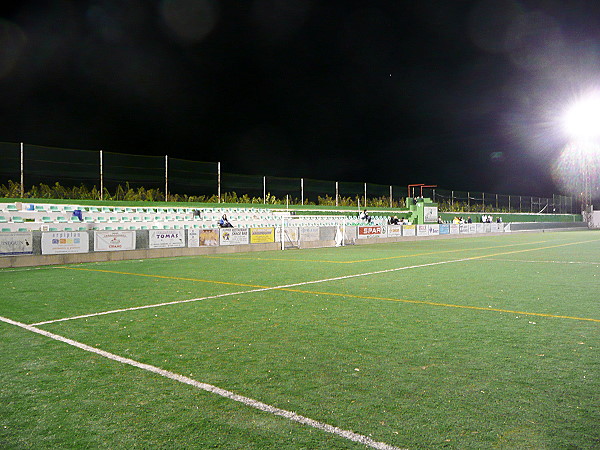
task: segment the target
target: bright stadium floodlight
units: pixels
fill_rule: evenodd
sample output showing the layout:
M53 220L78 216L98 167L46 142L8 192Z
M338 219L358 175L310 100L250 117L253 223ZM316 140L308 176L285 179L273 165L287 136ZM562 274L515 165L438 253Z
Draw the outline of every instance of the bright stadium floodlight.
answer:
M581 167L583 179L582 205L584 220L589 222L593 208L592 203L592 174L594 162L600 154L600 91L596 90L582 97L568 108L563 118L564 131L566 132L571 140L570 147L571 151L579 154L578 162Z
M569 137L576 140L594 140L600 138L600 91L595 91L580 99L568 108L564 117L564 128Z

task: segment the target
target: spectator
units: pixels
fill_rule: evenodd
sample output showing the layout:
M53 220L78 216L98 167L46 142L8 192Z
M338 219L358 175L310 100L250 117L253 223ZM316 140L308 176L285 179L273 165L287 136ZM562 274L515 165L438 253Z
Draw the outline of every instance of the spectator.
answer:
M78 209L74 209L72 215L78 218L80 220L78 221L83 221L82 210Z
M371 217L368 213L366 209L360 214L359 218L362 220L364 220L368 223L372 222L371 221Z
M220 219L218 223L221 228L232 227L234 226L228 221L226 214L223 214L222 218Z

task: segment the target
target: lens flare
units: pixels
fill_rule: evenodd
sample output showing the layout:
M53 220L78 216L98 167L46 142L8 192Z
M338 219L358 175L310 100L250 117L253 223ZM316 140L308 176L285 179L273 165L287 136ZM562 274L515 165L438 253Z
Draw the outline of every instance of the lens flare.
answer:
M594 139L600 137L600 92L594 92L582 98L568 109L564 117L564 126L565 130L570 137L577 139Z
M597 197L598 194L596 186L600 186L600 145L591 141L570 142L563 150L554 163L552 172L555 182L561 187L563 192L578 196L583 194L586 189L586 178L590 183L592 197Z

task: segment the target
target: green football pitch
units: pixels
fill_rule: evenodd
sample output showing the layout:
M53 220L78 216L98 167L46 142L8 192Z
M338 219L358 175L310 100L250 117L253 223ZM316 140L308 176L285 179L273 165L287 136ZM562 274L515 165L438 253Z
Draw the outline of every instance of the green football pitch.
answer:
M600 448L600 232L526 233L452 239L437 239L319 249L245 253L0 270L0 447L4 449L43 448L323 448Z

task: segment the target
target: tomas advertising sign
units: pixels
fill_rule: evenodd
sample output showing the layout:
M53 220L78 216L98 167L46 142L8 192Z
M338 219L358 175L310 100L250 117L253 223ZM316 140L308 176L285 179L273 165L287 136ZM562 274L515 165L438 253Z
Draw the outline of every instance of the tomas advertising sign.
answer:
M149 230L149 248L172 248L185 247L185 239L184 230Z

